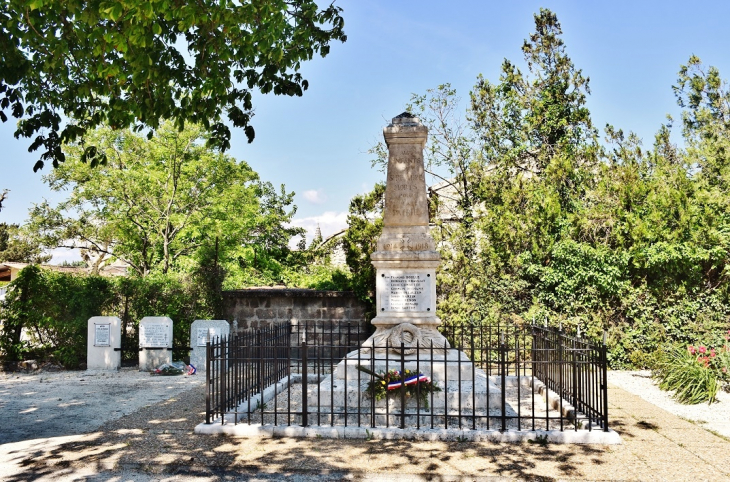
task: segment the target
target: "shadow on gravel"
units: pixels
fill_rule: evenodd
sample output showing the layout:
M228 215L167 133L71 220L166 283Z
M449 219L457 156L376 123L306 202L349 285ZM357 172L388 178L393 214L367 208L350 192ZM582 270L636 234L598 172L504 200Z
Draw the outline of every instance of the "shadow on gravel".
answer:
M0 455L18 466L17 471L4 477L7 482L80 477L112 471L128 471L153 477L157 475L210 478L224 480L246 480L250 478L278 480L356 480L377 475L382 479L410 474L423 480L446 481L461 476L497 476L546 481L567 478L591 477L595 472L586 473L586 467L605 464L612 450L599 446L577 445L499 444L463 442L429 442L373 440L293 439L250 439L192 434L193 427L203 419L204 393L199 387L158 405L146 408L102 427L98 433L75 436L67 440L7 445Z

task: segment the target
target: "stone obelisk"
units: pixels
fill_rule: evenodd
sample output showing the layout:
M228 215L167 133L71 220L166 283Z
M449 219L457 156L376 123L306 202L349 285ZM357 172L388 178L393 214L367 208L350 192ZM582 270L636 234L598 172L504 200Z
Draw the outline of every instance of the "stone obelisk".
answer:
M436 314L436 270L440 263L440 254L436 251L434 241L429 232L429 217L423 153L429 131L416 116L406 112L392 119L392 123L382 130L389 152L383 221L383 231L377 243L377 250L370 256L377 273L376 288L377 315L371 322L376 328L374 335L364 344L364 348L375 346L379 350L387 344L397 353L402 341L406 347L406 354L413 352L417 342L422 347L448 347L448 342L437 330L440 321Z

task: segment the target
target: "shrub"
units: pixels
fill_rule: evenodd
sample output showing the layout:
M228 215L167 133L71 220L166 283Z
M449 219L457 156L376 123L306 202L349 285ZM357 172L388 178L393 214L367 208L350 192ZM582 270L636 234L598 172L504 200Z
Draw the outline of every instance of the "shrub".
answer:
M90 317L101 314L109 307L114 298L112 280L96 276L76 276L43 270L35 266L28 266L20 272L18 278L11 283L12 288L8 293L2 308L3 325L0 334L0 346L10 361L31 358L54 358L65 366L76 367L86 356L87 321Z
M87 347L87 324L90 317L102 315L120 317L126 345L136 346L138 339L138 323L145 316L169 316L173 321L173 345L188 346L190 325L196 319L207 319L214 315L215 308L202 291L199 278L194 280L177 274L156 274L143 278L130 277L113 279L89 275L75 275L50 271L32 265L23 269L12 283L5 300L0 306L0 351L8 361L17 361L34 358L43 359L51 358L70 368L75 368L85 360ZM124 352L126 362L137 357L136 352Z
M701 345L696 347L691 344L687 347L675 346L668 347L664 352L659 352L653 375L662 390L673 391L675 399L684 404L710 403L714 402L721 383L727 383L730 378L730 347L726 342L721 348L717 349ZM726 337L730 338L730 331Z

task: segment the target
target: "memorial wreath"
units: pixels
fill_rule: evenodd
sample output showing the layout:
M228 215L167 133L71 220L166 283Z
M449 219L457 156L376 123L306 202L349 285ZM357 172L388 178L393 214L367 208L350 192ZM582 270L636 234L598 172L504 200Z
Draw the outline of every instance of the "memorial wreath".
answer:
M429 408L428 398L429 393L441 392L441 388L435 384L426 376L411 370L405 369L402 375L399 370L390 370L377 373L364 367L361 365L357 365L357 369L373 377L367 384L366 391L368 395L376 400L380 400L384 399L388 396L400 396L402 387L405 392L405 397L408 399L412 397L419 397L425 408Z

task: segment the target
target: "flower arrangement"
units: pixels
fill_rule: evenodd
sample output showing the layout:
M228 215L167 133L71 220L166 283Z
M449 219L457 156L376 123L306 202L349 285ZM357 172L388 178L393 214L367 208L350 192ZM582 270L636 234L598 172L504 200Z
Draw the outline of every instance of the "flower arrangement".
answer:
M395 396L400 396L402 387L405 393L406 400L412 397L419 397L425 409L429 408L428 397L429 393L440 392L441 388L434 384L427 376L408 369L404 370L403 374L398 370L392 370L376 373L358 364L357 369L373 377L371 381L367 383L366 392L369 396L376 400L381 400L390 395Z
M724 335L725 343L718 349L703 345L689 345L686 349L679 347L674 347L667 350L660 356L652 376L658 380L660 389L675 391L674 397L681 403L692 404L704 402L712 403L716 398L717 392L721 385L725 384L726 390L730 385L730 330Z

